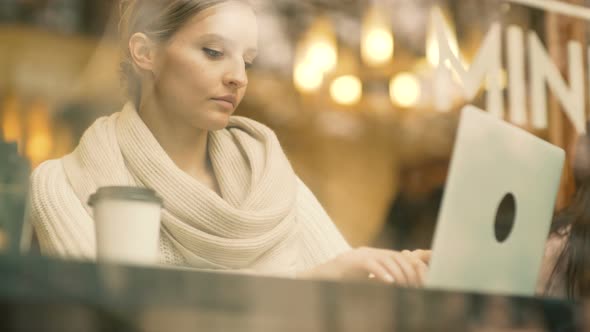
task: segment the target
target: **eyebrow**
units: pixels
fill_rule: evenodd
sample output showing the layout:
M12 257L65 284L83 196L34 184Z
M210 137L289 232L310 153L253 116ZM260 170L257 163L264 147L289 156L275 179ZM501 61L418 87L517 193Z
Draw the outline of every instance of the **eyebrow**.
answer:
M205 40L219 41L232 44L233 42L230 40L218 34L212 33L208 33L201 36L200 39ZM254 56L256 56L258 52L259 51L255 48L248 48L245 53L248 53Z

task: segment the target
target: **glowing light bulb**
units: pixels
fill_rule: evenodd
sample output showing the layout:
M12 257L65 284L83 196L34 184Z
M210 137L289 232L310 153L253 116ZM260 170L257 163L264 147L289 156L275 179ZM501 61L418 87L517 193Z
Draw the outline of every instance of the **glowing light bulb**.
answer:
M362 96L362 84L359 78L355 76L351 75L346 75L337 78L333 81L330 87L330 94L334 101L340 104L345 105L351 105L355 104L359 102Z
M408 107L415 106L419 99L421 92L420 84L417 78L414 74L405 72L397 75L390 81L390 85L389 89L390 93L390 97L393 103L403 107Z
M337 62L337 54L336 47L329 42L324 40L318 40L310 43L306 56L306 61L312 64L316 68L320 70L325 73L331 71L336 66Z
M389 61L393 55L394 47L394 40L391 32L381 28L373 28L368 30L363 39L362 44L362 52L363 60L370 65L378 65L383 64Z
M313 65L314 64L304 61L295 66L294 71L294 82L297 89L303 92L310 92L318 90L321 86L323 82L323 72Z

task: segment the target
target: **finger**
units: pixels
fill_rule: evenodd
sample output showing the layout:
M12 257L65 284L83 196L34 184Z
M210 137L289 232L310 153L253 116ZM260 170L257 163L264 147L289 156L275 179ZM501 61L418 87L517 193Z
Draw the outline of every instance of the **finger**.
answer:
M408 286L409 282L406 275L403 271L403 269L400 265L395 258L391 258L399 252L391 250L383 249L373 249L374 252L379 255L380 259L380 263L390 272L395 279L396 283L403 286Z
M409 261L412 265L418 276L417 283L418 286L423 286L425 281L426 276L428 269L427 265L415 254L414 253L407 250L403 250L402 253Z
M386 255L381 255L379 258L379 262L383 268L385 268L388 272L388 273L392 275L396 283L403 286L407 286L408 282L406 277L402 269L399 265L396 260L392 258L392 253L394 252L390 252Z
M366 263L367 272L366 270L367 274L372 274L374 275L376 280L391 284L395 281L395 277L391 275L387 269L386 269L376 261L375 260L371 260Z
M411 252L416 255L420 260L427 264L429 264L432 255L432 251L430 250L416 250Z
M417 287L419 285L418 278L418 274L412 264L405 255L396 251L390 258L396 261L406 277L406 281L409 286Z

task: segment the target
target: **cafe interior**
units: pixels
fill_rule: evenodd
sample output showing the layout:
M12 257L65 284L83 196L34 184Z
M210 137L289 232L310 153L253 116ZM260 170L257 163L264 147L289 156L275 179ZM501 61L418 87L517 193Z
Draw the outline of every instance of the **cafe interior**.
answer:
M586 186L578 175L590 169L590 151L581 148L590 109L588 96L590 1L578 0L250 0L258 22L258 55L248 73L248 89L235 114L258 121L273 130L295 173L312 192L351 248L378 248L395 251L432 249L464 105L474 105L489 112L492 91L500 97L502 111L494 115L503 122L563 150L565 156L548 223L576 204ZM583 292L590 279L571 265L567 277L579 273L573 296L553 296L537 292L528 296L515 293L395 286L367 280L308 280L147 266L109 262L80 261L44 255L38 247L28 199L31 172L48 160L58 159L74 151L84 133L97 119L120 111L126 101L120 75L119 0L1 0L0 9L0 258L0 331L211 331L369 331L460 331L569 331L590 329ZM529 65L533 45L539 45L550 72L558 74L557 84L546 77L545 124L536 123L531 72L542 69ZM581 46L583 115L582 132L567 103L575 98L572 42ZM501 64L474 82L463 79L495 50ZM515 117L516 69L523 66L523 118ZM590 244L576 251L573 225L568 250L584 261L590 260ZM522 61L512 62L515 48L508 31L520 30ZM442 61L441 35L455 62ZM498 49L486 49L495 28L499 29ZM480 177L494 177L494 163ZM466 72L453 71L458 63ZM470 234L457 234L457 242Z

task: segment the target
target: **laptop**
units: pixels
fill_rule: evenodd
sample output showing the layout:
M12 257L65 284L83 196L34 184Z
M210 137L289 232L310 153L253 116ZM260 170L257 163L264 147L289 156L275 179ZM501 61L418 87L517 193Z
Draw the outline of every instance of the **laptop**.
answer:
M462 109L457 135L433 242L433 250L426 282L426 287L467 292L492 293L530 296L534 293L559 187L565 155L563 150L542 140L527 132L470 105Z

